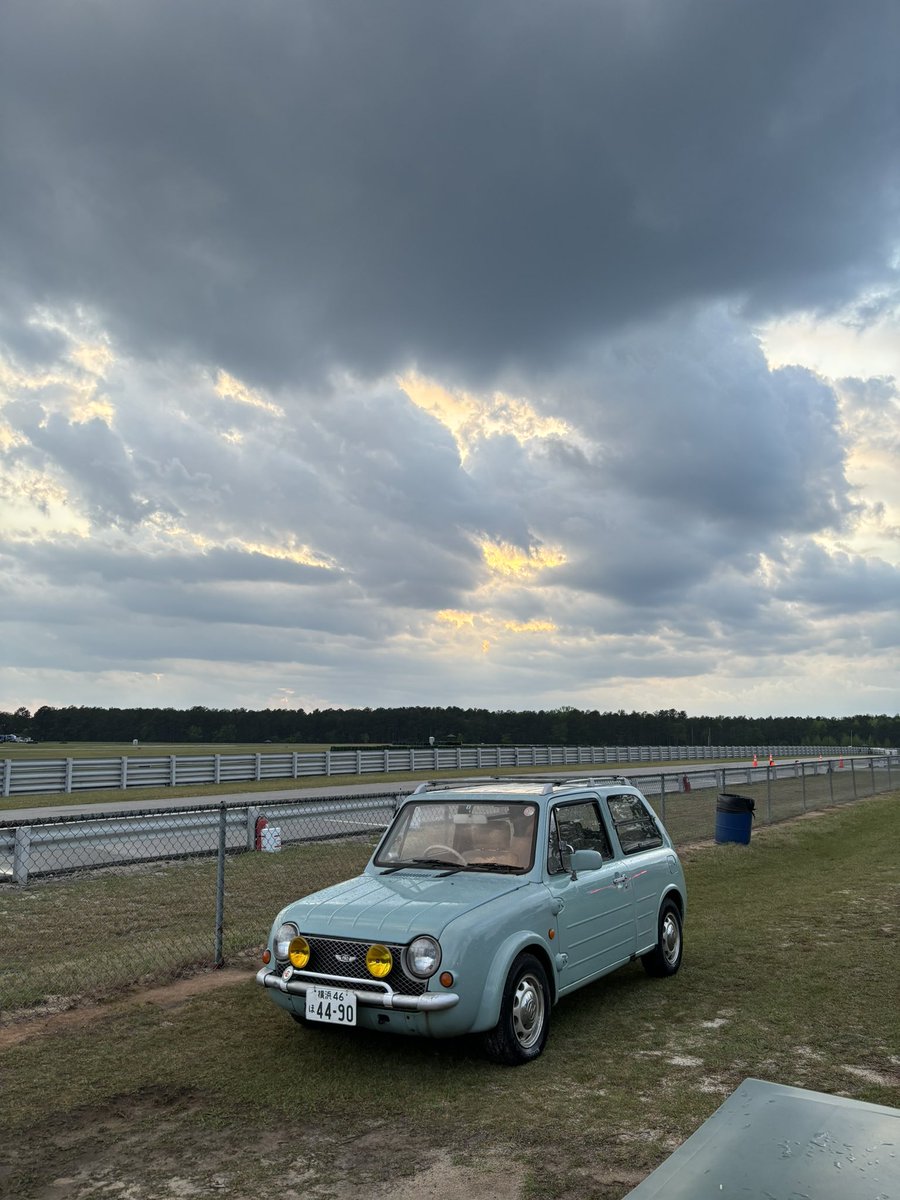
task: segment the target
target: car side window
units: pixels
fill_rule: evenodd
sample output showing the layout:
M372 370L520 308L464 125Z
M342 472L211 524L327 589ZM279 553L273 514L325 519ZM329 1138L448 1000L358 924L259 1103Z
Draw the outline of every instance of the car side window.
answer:
M624 854L628 855L644 850L658 847L663 844L661 833L654 817L647 808L639 796L631 794L621 794L607 796L607 804Z
M592 801L583 801L572 804L558 805L551 814L550 833L547 864L549 874L561 873L564 869L560 853L560 844L570 845L574 850L587 849L599 851L605 860L612 859L613 855L608 835L596 803Z

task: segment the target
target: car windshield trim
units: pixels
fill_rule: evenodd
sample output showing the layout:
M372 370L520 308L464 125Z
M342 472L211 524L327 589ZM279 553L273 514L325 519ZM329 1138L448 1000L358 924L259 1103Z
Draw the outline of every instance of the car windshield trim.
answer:
M444 875L450 875L465 869L461 864L449 863L447 859L427 858L415 858L399 861L392 864L380 873L389 874L403 869L414 868L428 868L435 869L442 868Z
M458 868L459 870L477 872L496 872L509 874L514 873L525 873L527 868L512 864L495 862L472 862Z

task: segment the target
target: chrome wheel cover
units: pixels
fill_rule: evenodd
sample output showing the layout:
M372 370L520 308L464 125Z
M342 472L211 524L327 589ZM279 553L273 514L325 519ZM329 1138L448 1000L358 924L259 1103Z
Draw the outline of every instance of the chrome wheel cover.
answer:
M681 942L680 926L676 916L671 912L667 912L663 920L660 937L660 946L665 963L670 967L674 966L677 962L680 954Z
M520 1046L524 1049L531 1049L540 1039L545 1021L545 999L543 990L538 979L533 974L526 974L518 982L513 999L512 1014L513 1031Z

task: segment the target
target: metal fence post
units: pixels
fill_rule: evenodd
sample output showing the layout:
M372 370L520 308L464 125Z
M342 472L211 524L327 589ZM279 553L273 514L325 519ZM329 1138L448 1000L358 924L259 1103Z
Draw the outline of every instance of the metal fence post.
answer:
M876 793L875 773L874 762L874 758L870 757L869 762L870 773L872 792L873 797Z
M216 894L215 958L214 962L215 968L223 967L224 893L225 858L226 836L226 804L222 801L219 806L219 825Z
M833 766L833 760L829 760L827 769L830 797L830 803L834 804L834 788L833 777L834 773Z
M852 757L850 760L851 764L851 772L853 795L854 799L857 799L857 788L855 768L855 761Z
M772 767L767 765L766 770L767 794L767 823L772 823Z
M248 806L246 811L247 827L247 838L246 847L249 852L255 849L256 829L256 823L258 818L261 814L260 808L255 806Z
M13 875L15 883L21 886L26 886L28 881L30 853L31 827L21 826L16 828L13 867Z
M12 760L7 758L4 762L3 781L3 795L8 797L11 793Z
M661 772L660 777L661 814L661 819L664 825L666 824L666 799L665 778L665 774Z
M65 785L64 789L66 793L72 793L73 763L73 758L68 758L64 761L66 762L65 773Z
M801 788L803 812L806 813L807 809L806 796L806 784L805 780L806 772L806 764L805 762L801 764Z

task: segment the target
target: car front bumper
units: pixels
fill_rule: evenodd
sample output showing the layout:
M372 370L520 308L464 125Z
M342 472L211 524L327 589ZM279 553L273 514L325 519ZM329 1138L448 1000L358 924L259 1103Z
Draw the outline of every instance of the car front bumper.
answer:
M306 977L296 973L287 979L271 968L263 968L256 974L256 982L266 988L274 989L289 995L304 996L309 986L322 986L339 988L354 993L358 1006L424 1013L432 1013L452 1008L459 1003L460 996L454 992L438 993L427 993L417 996L401 995L388 988L383 993L356 989L351 986L352 981L321 975Z

